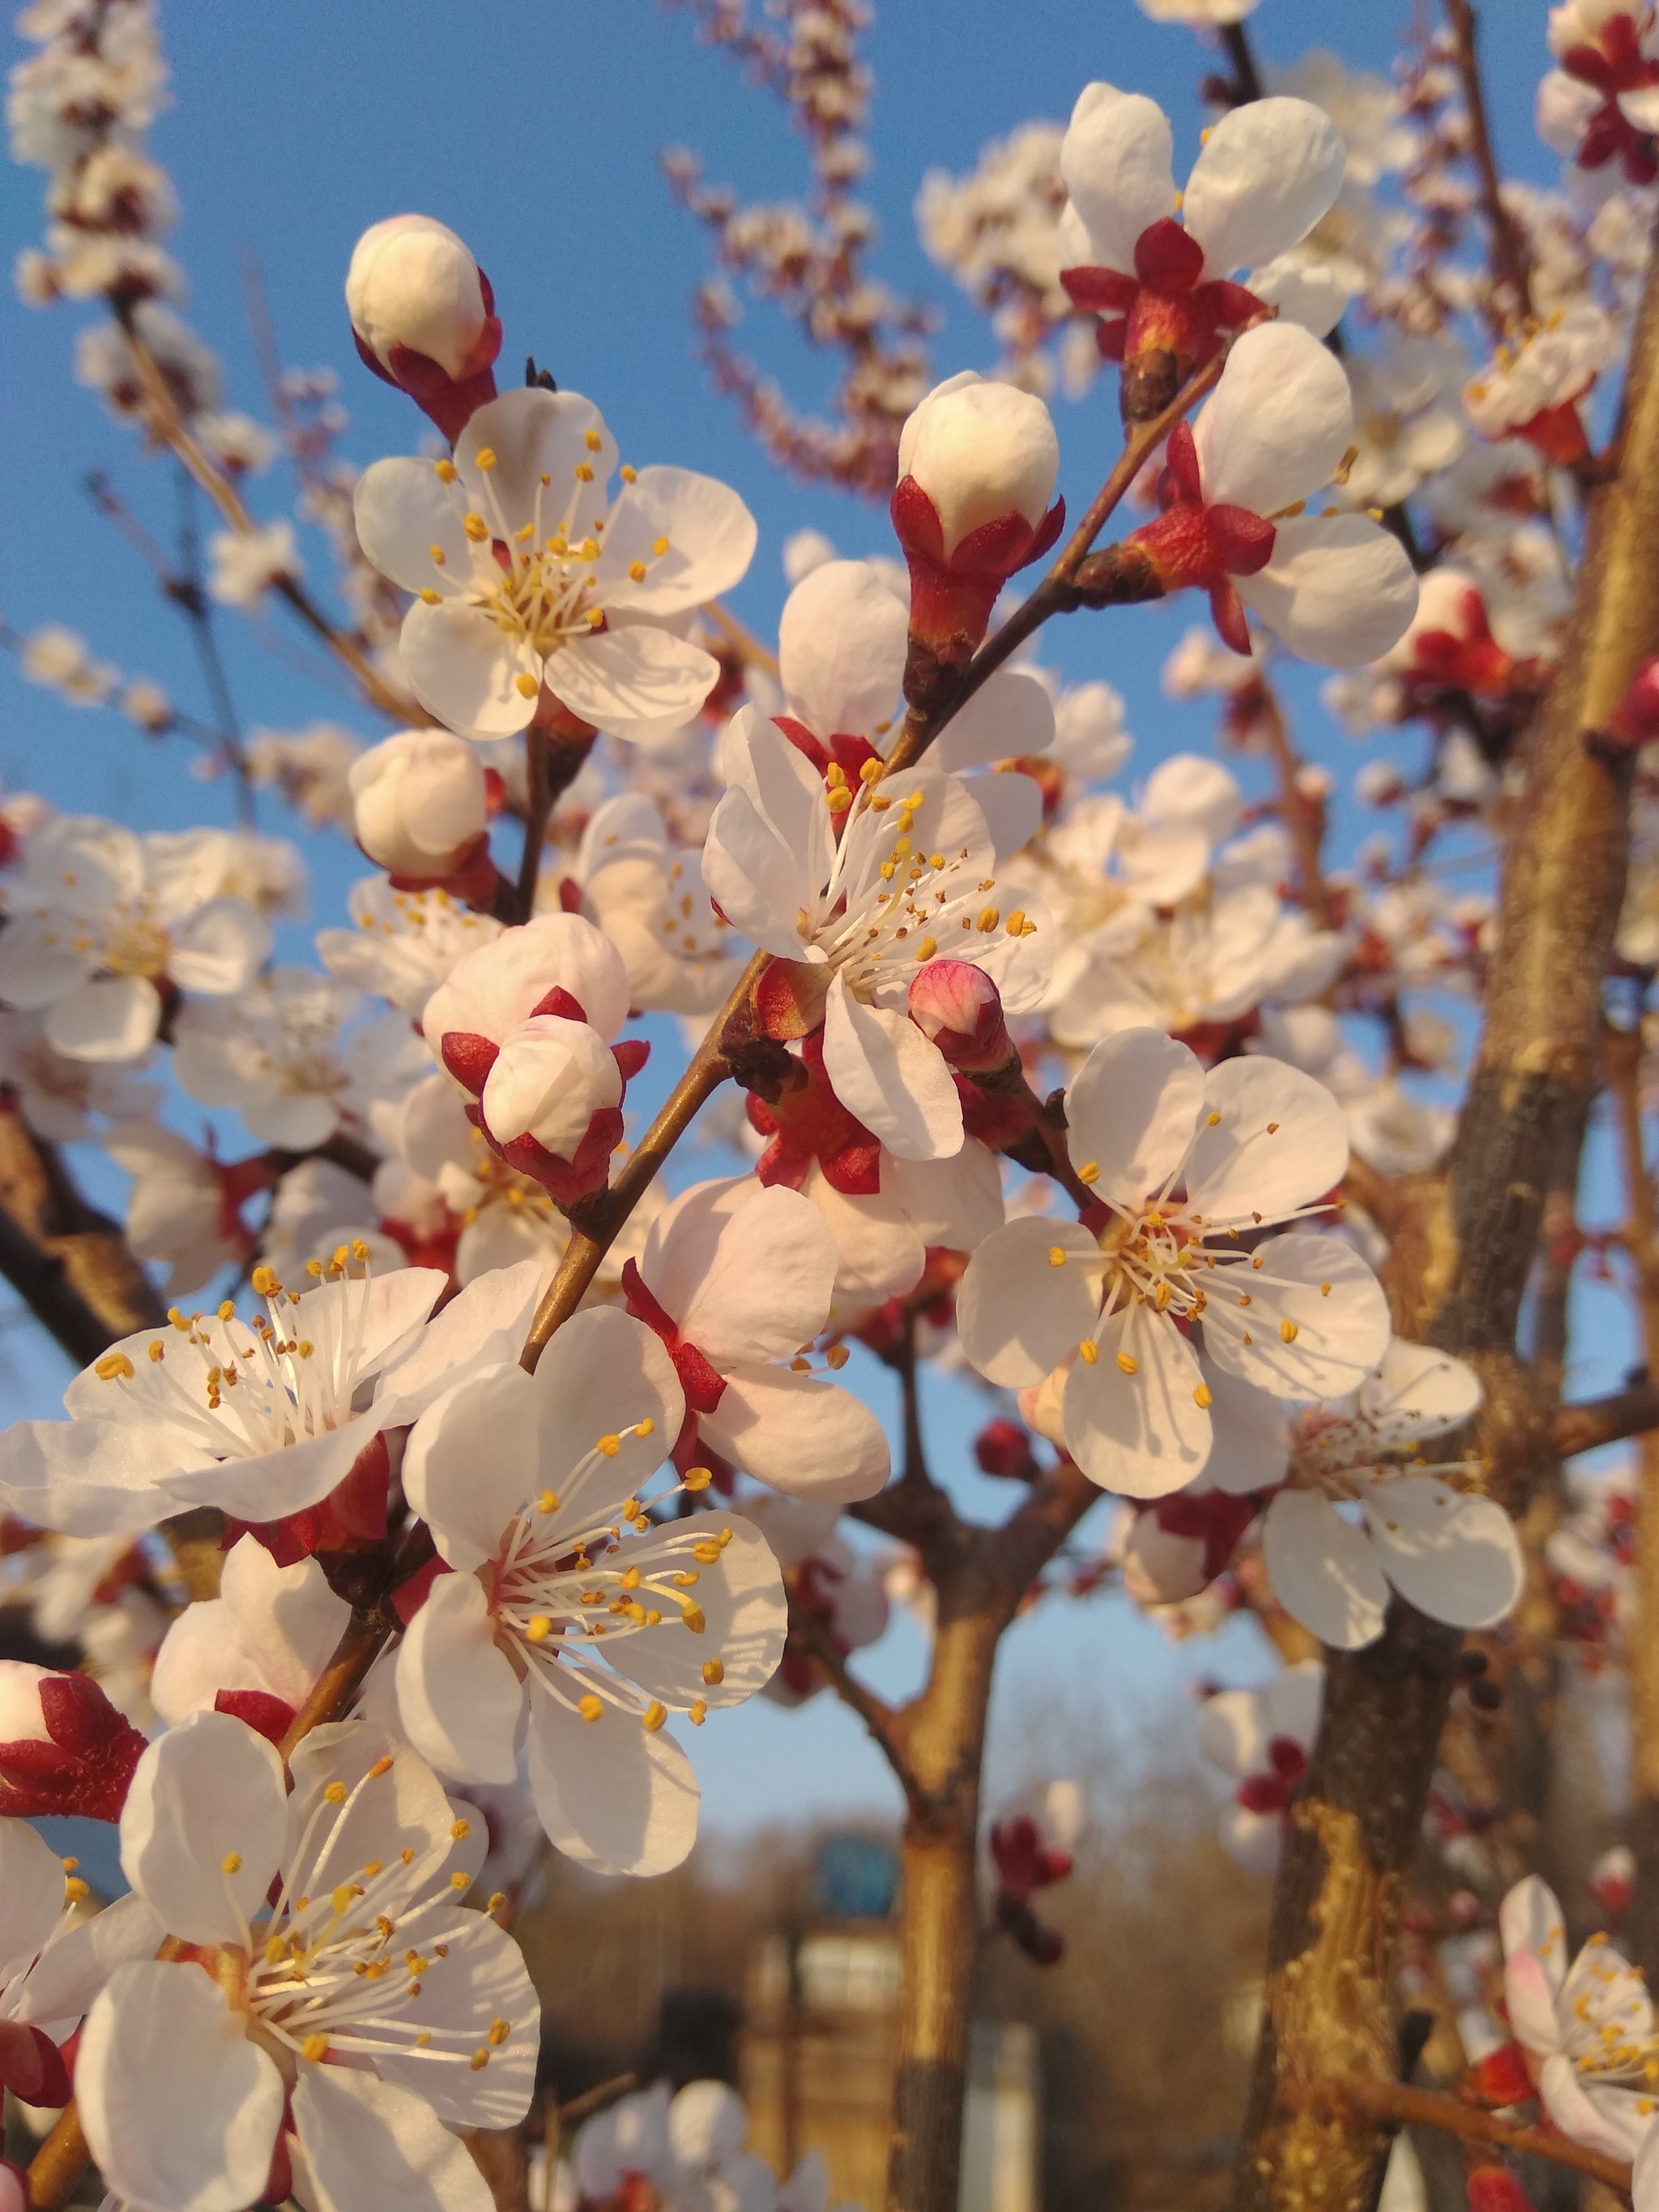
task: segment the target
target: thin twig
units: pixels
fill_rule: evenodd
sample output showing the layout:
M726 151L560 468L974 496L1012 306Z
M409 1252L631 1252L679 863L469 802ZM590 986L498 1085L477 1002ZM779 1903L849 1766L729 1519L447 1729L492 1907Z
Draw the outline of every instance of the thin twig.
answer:
M779 658L719 601L710 601L700 611L727 646L734 651L740 660L776 679L781 674Z
M1322 864L1323 809L1304 793L1299 778L1304 764L1296 753L1281 704L1264 675L1260 683L1261 700L1255 723L1264 740L1276 775L1278 808L1295 851L1300 901L1311 919L1323 930L1332 927L1333 908Z
M179 561L177 572L166 587L167 598L182 611L191 628L204 682L219 721L221 755L238 781L238 817L246 829L257 826L257 811L240 718L219 647L211 602L205 590L200 533L195 510L195 489L192 479L180 468Z
M1553 1437L1558 1455L1568 1458L1659 1427L1659 1389L1645 1381L1601 1399L1565 1404L1559 1408L1554 1418Z
M1632 2167L1626 2163L1582 2146L1552 2130L1513 2123L1451 2095L1372 2077L1352 2075L1297 2087L1287 2086L1282 2093L1285 2103L1305 2111L1354 2113L1381 2123L1428 2127L1463 2138L1541 2158L1593 2177L1629 2195Z
M1505 315L1489 303L1486 316L1495 337L1502 339L1531 312L1529 253L1524 234L1504 202L1492 144L1476 46L1477 18L1470 0L1445 0L1454 40L1455 58L1469 120L1470 149L1478 173L1480 204L1488 226L1492 274L1512 293L1512 310Z
M547 824L552 804L552 791L549 775L548 739L545 731L533 726L526 731L527 796L523 848L517 885L517 918L520 923L528 922L534 913L538 876L545 844Z

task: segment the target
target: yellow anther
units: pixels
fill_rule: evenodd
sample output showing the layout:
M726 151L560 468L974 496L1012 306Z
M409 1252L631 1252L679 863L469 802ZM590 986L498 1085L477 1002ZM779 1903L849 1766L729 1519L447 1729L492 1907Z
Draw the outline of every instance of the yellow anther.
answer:
M267 1963L273 1964L280 1962L288 1954L288 1947L283 1938L278 1936L272 1936L267 1939L264 1948L264 1956Z
M647 573L646 563L639 559L630 563L628 571L630 580L637 583L644 581Z
M594 472L590 464L585 462L575 465L574 471L576 481L586 483L591 483L594 479Z
M685 1605L683 1613L684 1624L690 1632L700 1635L705 1632L707 1625L705 1614L700 1607L693 1603Z
M441 458L434 462L435 472L441 482L447 483L456 481L459 472L453 462L447 458Z
M706 1719L708 1709L705 1701L696 1698L688 1709L687 1717L693 1726L701 1727Z
M323 1273L322 1263L314 1258L307 1261L307 1273L314 1279L320 1279Z
M506 2019L498 2017L492 2021L486 2039L492 2047L499 2047L507 2041L510 2033L510 2024Z
M914 957L917 963L925 963L934 957L938 950L937 941L933 936L927 936L922 939L915 948Z
M1006 933L1011 937L1017 937L1023 934L1026 918L1023 910L1016 908L1008 915L1005 927Z
M241 1855L238 1852L232 1850L225 1855L222 1860L222 1871L227 1875L234 1875L241 1870L243 1862Z
M659 1731L666 1721L667 1712L665 1706L659 1701L653 1699L641 1717L641 1724L647 1732L653 1733Z
M1001 919L1000 908L988 904L980 913L975 925L979 932L988 934L994 933L998 927Z
M1098 1178L1101 1171L1097 1163L1088 1160L1077 1170L1079 1180L1086 1185L1092 1185Z
M1200 1382L1194 1389L1193 1395L1194 1404L1201 1409L1207 1409L1213 1404L1212 1394L1206 1384Z
M631 1590L638 1588L641 1580L641 1571L637 1566L630 1566L621 1577L621 1585L623 1589Z
M522 697L533 698L538 695L540 686L538 679L526 672L520 673L514 679L514 688Z
M720 1685L725 1680L725 1669L723 1661L718 1657L714 1657L703 1662L701 1671L702 1678L705 1684L712 1686Z
M1097 1364L1099 1356L1097 1346L1091 1340L1082 1340L1079 1345L1079 1354L1085 1364L1091 1366Z
M716 1540L718 1549L724 1550L732 1542L735 1531L727 1526L718 1532Z
M168 1311L167 1319L172 1327L181 1333L188 1333L192 1325L191 1318L176 1308L170 1308Z
M525 1632L527 1640L536 1644L544 1640L551 1634L553 1624L550 1617L543 1614L538 1614L531 1618L526 1626Z
M628 483L632 483L637 480L637 471L629 465L623 464L621 467L619 472L623 480Z
M476 466L482 471L489 472L497 465L497 455L493 448L486 447L479 449L474 458Z
M634 1425L634 1433L638 1437L647 1437L655 1432L655 1425L654 1419L647 1415Z
M682 1480L682 1488L690 1492L699 1492L708 1488L713 1481L712 1469L702 1467L694 1467L685 1471Z
M591 1692L585 1695L579 1700L577 1710L581 1719L587 1723L596 1723L601 1718L604 1710L602 1700L596 1695Z
M665 555L670 549L670 540L665 536L659 536L653 543L651 549L653 556L659 558Z
M469 2062L471 2070L477 2071L482 2070L488 2065L489 2056L488 2047L481 2045L472 2053Z
M79 1857L73 1855L62 1856L60 1863L66 1874L72 1874L77 1870L80 1864Z
M1328 1297L1332 1290L1332 1284L1328 1281L1322 1281L1319 1286L1320 1294L1323 1297Z
M385 1754L368 1769L367 1778L373 1779L380 1778L392 1770L395 1760L391 1754Z
M312 2033L304 2038L301 2045L301 2056L310 2063L320 2063L326 2056L330 2048L327 2038L320 2033Z
M489 526L483 517L470 511L464 519L464 529L468 539L475 543L481 543L488 540L490 535Z
M603 441L599 433L591 428L584 434L584 441L586 450L591 453L597 453L602 450Z
M97 1360L94 1371L100 1380L133 1379L136 1371L132 1362L127 1355L119 1352L111 1352Z
M267 1266L260 1266L253 1270L251 1279L251 1285L257 1297L268 1299L280 1295L283 1286L273 1270Z
M849 1348L842 1343L829 1346L824 1355L827 1365L832 1370L837 1371L847 1364L850 1357Z
M335 1781L326 1785L322 1795L327 1802L337 1805L344 1802L348 1794L345 1785L342 1782Z
M70 1876L65 1882L64 1890L66 1903L78 1903L84 1900L89 1893L88 1884L78 1876Z
M447 565L447 554L441 545L434 544L428 548L430 556L435 565L441 566Z
M1115 1356L1115 1363L1121 1372L1131 1376L1139 1372L1139 1364L1136 1358L1124 1351L1119 1351Z
M848 811L853 803L853 793L845 784L829 787L825 793L826 806L832 815L840 815ZM883 872L890 881L890 865L883 868Z
M1067 1255L1064 1248L1056 1244L1048 1248L1048 1264L1053 1267L1060 1267L1066 1264Z
M1279 1333L1282 1341L1287 1344L1293 1342L1298 1335L1298 1328L1296 1322L1288 1319L1281 1321Z
M713 1565L718 1561L721 1548L718 1543L706 1540L699 1542L693 1547L693 1555L702 1565Z
M551 1488L544 1488L539 1497L538 1509L543 1515L550 1515L558 1510L561 1503L559 1497Z
M1210 1127L1219 1126L1222 1117L1218 1112L1212 1111L1206 1115L1206 1125Z
M621 1446L620 1437L614 1433L602 1436L596 1442L595 1449L602 1456L613 1457L619 1452Z
M358 1893L355 1884L343 1883L336 1887L331 1896L331 1908L337 1916L344 1914L349 1908L355 1896Z
M459 1893L465 1892L471 1886L471 1879L466 1874L458 1871L449 1877L449 1885L453 1890Z

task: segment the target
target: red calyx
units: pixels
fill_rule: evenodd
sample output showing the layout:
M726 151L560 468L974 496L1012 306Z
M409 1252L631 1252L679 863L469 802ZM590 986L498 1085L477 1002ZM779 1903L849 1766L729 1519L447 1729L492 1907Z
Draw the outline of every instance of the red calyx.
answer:
M1182 382L1215 355L1222 335L1237 330L1263 311L1264 302L1242 285L1225 280L1202 281L1203 250L1174 218L1164 217L1142 232L1134 246L1134 274L1087 264L1060 271L1061 283L1077 307L1107 318L1097 329L1097 342L1103 357L1133 366L1153 353L1167 353L1173 360L1176 383Z
M1569 468L1588 459L1591 448L1577 404L1581 393L1540 411L1527 422L1518 426L1512 434L1526 441L1553 464Z
M1618 105L1619 93L1650 88L1659 82L1659 65L1642 53L1636 21L1630 13L1611 15L1600 28L1596 43L1575 46L1561 57L1560 66L1568 74L1601 94L1601 104L1589 118L1575 158L1579 167L1597 170L1617 159L1632 185L1648 185L1659 175L1659 156L1654 137L1632 124Z
M69 2103L71 2093L70 2070L58 2045L39 2028L12 2021L0 2022L0 2087L9 2089L25 2103L58 2110ZM24 2193L14 2202L25 2208L31 2203L25 2178ZM7 2176L16 2174L18 2170L5 2161L0 2161ZM0 2208L6 2199L0 2194Z
M756 1166L760 1182L800 1189L815 1164L833 1188L847 1195L876 1195L880 1189L879 1141L839 1103L823 1070L821 1032L803 1038L799 1062L805 1079L769 1103L750 1092L747 1101L748 1117L757 1133L772 1139Z
M1070 1875L1073 1862L1069 1854L1044 1846L1036 1822L1027 1815L1018 1815L1007 1820L993 1823L989 1833L989 1847L1002 1892L1020 1905L1025 1903L1035 1890L1054 1884Z
M478 277L486 318L459 380L452 377L437 362L407 347L394 344L385 364L353 330L359 357L376 377L408 394L453 445L477 409L497 395L492 367L500 351L503 335L501 319L494 313L493 289L481 269Z
M40 1684L41 1717L46 1736L0 1743L0 1816L25 1817L64 1813L115 1822L119 1818L134 1769L145 1747L145 1738L130 1725L89 1675L67 1674L46 1676Z
M1237 1793L1237 1802L1247 1810L1260 1814L1285 1809L1299 1787L1307 1768L1307 1754L1303 1746L1285 1736L1273 1736L1267 1747L1268 1766L1267 1771L1245 1778Z
M568 1160L559 1157L527 1133L503 1144L495 1139L484 1121L481 1108L475 1104L466 1107L467 1116L480 1131L492 1151L511 1167L541 1184L561 1208L566 1210L608 1184L611 1158L623 1138L624 1121L621 1106L596 1109L574 1154ZM612 1048L625 1082L629 1070L623 1057L629 1048Z
M1466 2074L1462 2089L1462 2095L1490 2109L1503 2109L1532 2101L1537 2093L1521 2045L1511 2039L1485 2056Z
M697 1346L681 1337L678 1326L645 1283L635 1260L627 1261L621 1273L625 1302L629 1314L645 1323L659 1337L674 1364L690 1412L694 1414L712 1414L717 1408L726 1387L726 1379Z
M253 1689L221 1689L215 1696L214 1711L233 1716L274 1744L279 1745L294 1717L296 1708L273 1693Z
M222 1542L227 1550L244 1534L254 1535L281 1566L292 1565L319 1553L336 1553L368 1549L385 1540L392 1462L385 1437L378 1434L362 1449L344 1479L319 1503L266 1523L247 1523L227 1516Z
M1496 2164L1479 2166L1466 2174L1465 2185L1469 2212L1534 2212L1534 2209L1515 2174L1506 2166Z
M1028 1431L1018 1423L1006 1417L998 1417L988 1424L975 1438L974 1451L976 1462L986 1475L1030 1483L1036 1480L1041 1471Z
M414 894L439 891L477 911L489 913L493 908L500 876L490 854L488 831L483 831L452 857L452 866L446 872L427 877L393 872L387 878L393 890Z
M1235 652L1248 658L1251 649L1243 607L1231 579L1258 574L1272 557L1277 534L1272 523L1250 510L1227 503L1206 504L1204 500L1194 441L1191 427L1182 420L1171 430L1157 489L1160 516L1130 533L1124 544L1142 550L1166 592L1191 586L1206 591L1218 633Z
M1240 1539L1258 1510L1261 1500L1253 1496L1235 1496L1217 1489L1196 1493L1174 1492L1148 1508L1164 1533L1201 1542L1205 1548L1204 1570L1206 1583L1214 1581L1226 1568Z
M1461 633L1441 629L1418 632L1412 640L1413 658L1405 679L1409 685L1465 691L1478 698L1504 699L1514 686L1518 664L1492 637L1484 598L1471 586L1463 597L1461 610L1463 626Z
M1610 723L1609 732L1621 744L1634 750L1659 738L1659 656L1651 657L1641 663Z
M939 516L932 499L913 477L905 476L893 493L889 513L910 573L912 653L920 644L933 658L954 667L969 658L984 635L997 595L1010 576L1048 552L1064 525L1064 501L1059 499L1036 526L1013 510L970 532L946 556Z

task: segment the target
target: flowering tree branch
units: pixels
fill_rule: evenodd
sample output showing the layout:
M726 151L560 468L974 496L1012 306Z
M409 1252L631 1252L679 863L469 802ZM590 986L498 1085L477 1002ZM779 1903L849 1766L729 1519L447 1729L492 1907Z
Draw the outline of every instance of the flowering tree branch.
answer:
M1352 2114L1389 2125L1425 2127L1519 2154L1537 2157L1592 2178L1628 2196L1631 2185L1630 2164L1578 2144L1553 2129L1517 2124L1451 2095L1358 2074L1332 2078L1291 2093L1291 2101L1313 2117Z
M1495 337L1500 339L1518 326L1531 310L1529 252L1525 238L1504 198L1502 183L1492 139L1484 86L1476 47L1478 18L1471 0L1446 0L1447 15L1452 29L1455 59L1468 112L1470 147L1479 180L1480 203L1487 224L1494 292L1487 313Z

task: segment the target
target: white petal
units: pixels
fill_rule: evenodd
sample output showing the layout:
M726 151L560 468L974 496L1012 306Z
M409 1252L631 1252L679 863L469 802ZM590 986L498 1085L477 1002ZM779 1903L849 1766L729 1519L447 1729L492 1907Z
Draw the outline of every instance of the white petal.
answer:
M186 990L222 996L245 989L271 952L274 939L270 924L247 900L228 896L210 901L173 932L167 969L172 980Z
M277 1519L319 1502L349 1474L358 1454L373 1442L379 1431L370 1420L360 1418L313 1437L244 1459L229 1459L171 1476L165 1486L171 1497L196 1504L213 1504L242 1520L255 1523Z
M1304 1660L1282 1668L1262 1690L1264 1720L1270 1736L1278 1735L1310 1749L1317 1732L1322 1705L1324 1667L1319 1660Z
M130 1960L153 1960L167 1932L162 1922L137 1894L130 1892L61 1936L36 1966L21 1993L15 2016L25 2022L43 2026L82 2019L118 1967Z
M136 1767L120 1821L121 1863L127 1879L175 1935L197 1944L244 1942L249 1918L260 1906L281 1860L287 1829L287 1798L283 1762L272 1744L243 1723L226 1714L209 1711L191 1715L149 1747Z
M183 1468L200 1464L206 1453L192 1431L157 1424L134 1422L116 1418L17 1423L0 1435L0 1500L35 1525L72 1535L139 1534L174 1510L161 1486Z
M1507 1892L1499 1906L1499 1931L1505 1955L1524 1951L1533 1954L1540 1963L1551 1992L1558 1992L1565 1983L1567 1964L1565 1914L1553 1892L1540 1876L1526 1876ZM1556 2047L1559 2038L1552 2002L1547 2022L1537 2023L1547 2031L1537 2039L1528 2037L1530 2048L1547 2050Z
M1254 1215L1273 1221L1331 1192L1340 1181L1348 1164L1347 1128L1342 1109L1324 1085L1286 1062L1252 1054L1224 1061L1210 1072L1204 1086L1206 1120L1194 1144L1185 1176L1189 1202L1207 1225L1243 1224Z
M1139 1321L1126 1340L1138 1371L1126 1375L1116 1362L1125 1347L1125 1316L1109 1325L1101 1334L1098 1358L1092 1364L1078 1358L1066 1382L1061 1407L1065 1433L1070 1453L1091 1480L1118 1494L1152 1499L1182 1488L1204 1468L1212 1445L1210 1414L1196 1401L1202 1379L1196 1356L1174 1323L1146 1309L1135 1309Z
M494 2199L482 2172L460 2138L445 2128L420 2095L363 2072L337 2066L305 2064L294 2096L294 2115L318 2212L494 2212Z
M1055 726L1054 706L1047 688L1035 678L1019 671L997 670L951 719L929 751L933 765L949 773L957 773L1012 758L1043 754L1054 740Z
M242 2212L264 2189L283 2109L284 2085L271 2058L246 2039L222 1990L198 1966L135 1960L121 1966L91 2009L75 2069L77 2099L90 2145L106 2185L123 2201L168 2212Z
M839 1504L868 1498L884 1486L890 1472L890 1453L882 1425L869 1407L841 1387L785 1368L743 1365L732 1372L715 1413L703 1418L701 1427L711 1444L762 1482L792 1495Z
M1254 1691L1236 1690L1218 1692L1205 1698L1198 1716L1198 1744L1205 1758L1227 1775L1239 1779L1267 1767L1268 1735L1262 1697Z
M883 1163L881 1191L869 1195L849 1195L836 1191L815 1168L810 1175L805 1190L829 1227L836 1246L837 1261L833 1296L838 1303L878 1303L890 1297L902 1296L918 1282L926 1263L927 1244L892 1184L886 1161ZM890 1165L951 1165L955 1164L894 1164ZM965 1143L964 1154L975 1148Z
M1060 150L1060 170L1073 204L1086 226L1097 264L1127 272L1133 270L1134 244L1143 230L1175 212L1176 195L1171 164L1172 135L1169 121L1155 101L1139 94L1124 94L1103 82L1087 84L1076 102Z
M823 742L838 734L869 735L893 717L899 697L909 627L905 605L869 562L830 561L812 572L790 592L778 629L781 672L788 709Z
M1395 537L1361 514L1305 517L1279 524L1273 559L1258 574L1235 579L1243 601L1291 653L1317 665L1335 668L1360 666L1388 653L1406 633L1416 612L1419 586L1409 558Z
M1257 1251L1262 1267L1230 1263L1206 1279L1211 1293L1204 1320L1206 1348L1218 1364L1262 1389L1288 1398L1334 1398L1351 1391L1380 1357L1387 1343L1389 1323L1386 1297L1369 1266L1351 1247L1334 1237L1297 1234L1268 1239ZM1243 1296L1251 1299L1248 1308L1236 1303Z
M1310 1492L1284 1491L1270 1502L1263 1529L1263 1560L1273 1594L1286 1611L1323 1643L1339 1650L1357 1650L1375 1641L1382 1632L1389 1589L1368 1534L1343 1518L1327 1498Z
M780 1187L757 1190L744 1182L702 1183L672 1202L653 1223L640 1263L644 1281L678 1323L682 1334L722 1372L741 1363L790 1358L814 1339L827 1318L836 1270L834 1243L817 1207L798 1192Z
M624 489L610 516L594 580L605 602L656 617L677 614L705 604L741 581L752 557L757 535L756 521L738 493L715 479L683 468L654 465L644 467ZM635 562L643 562L648 572L643 582L632 582L626 573ZM665 538L669 548L659 556L653 549Z
M798 857L771 823L764 818L746 791L729 788L715 807L702 857L702 878L708 894L732 926L761 948L785 959L799 958L803 947L795 921L804 891L811 892L817 886L803 875Z
M721 1511L708 1529L710 1534L731 1533L717 1566L704 1569L695 1593L706 1625L696 1634L665 1613L664 1623L645 1633L607 1638L605 1652L611 1665L654 1697L683 1710L699 1699L710 1705L737 1705L765 1686L781 1658L787 1622L787 1607L778 1564L759 1528L741 1516ZM717 1686L706 1684L700 1672L704 1662L716 1656L724 1664L724 1677ZM630 1556L644 1568L641 1553L630 1547Z
M411 592L449 586L452 579L467 578L473 571L473 549L465 532L462 504L449 495L430 461L398 456L372 463L359 480L354 494L354 511L359 542L368 559L380 573ZM445 554L445 562L437 564L430 550L436 544Z
M523 1707L523 1692L510 1661L496 1646L484 1593L473 1574L438 1575L405 1633L397 1660L398 1700L404 1725L417 1750L440 1771L465 1782L511 1784L517 1773L516 1741Z
M137 1058L154 1042L160 1023L161 1001L153 982L143 976L105 978L84 983L55 1002L47 1012L44 1030L48 1043L68 1058L91 1062L118 1062Z
M1219 1824L1219 1840L1229 1856L1245 1872L1266 1875L1275 1869L1282 1847L1285 1818L1279 1812L1255 1813L1235 1802L1224 1808Z
M64 1869L61 1860L36 1830L20 1819L0 1820L0 1986L11 1984L46 1947L64 1912Z
M526 1261L497 1269L462 1289L385 1369L375 1398L375 1413L385 1426L401 1425L416 1417L459 1376L517 1359L539 1295L542 1269L538 1261Z
M1026 1218L1015 1220L989 1237L976 1249L958 1288L957 1322L963 1353L986 1379L1009 1388L1036 1387L1091 1332L1099 1313L1102 1266L1096 1238L1078 1223ZM1066 1255L1058 1267L1050 1262L1054 1250Z
M1346 165L1343 140L1329 116L1310 101L1281 96L1259 100L1227 112L1210 132L1188 179L1183 201L1183 224L1205 250L1204 277L1210 280L1272 258L1300 242L1337 199Z
M950 1069L935 1048L903 1012L865 1006L847 989L843 976L837 972L828 997L823 1038L824 1067L838 1100L897 1157L914 1159L946 1158L960 1152L963 1137L961 1106Z
M641 1486L672 1448L684 1421L684 1402L676 1373L661 1341L648 1328L615 1307L580 1311L560 1328L541 1356L534 1376L541 1480L556 1492L568 1508L580 1497L583 1511L598 1516ZM614 1432L619 1449L601 1459L600 1470L576 1480L575 1470L592 1458L598 1435ZM600 1419L612 1425L609 1431L600 1430Z
M1361 1502L1370 1535L1387 1578L1407 1600L1431 1618L1462 1628L1489 1627L1507 1615L1519 1599L1524 1582L1524 1565L1515 1528L1508 1514L1492 1498L1462 1495L1431 1477L1410 1475L1367 1486Z
M661 720L686 721L697 713L719 678L719 663L700 647L650 623L629 624L573 640L555 653L545 665L546 685L572 713L601 728L626 738L635 726Z
M406 613L400 635L404 672L420 702L441 722L461 735L482 738L509 736L526 727L534 715L541 672L538 659L523 640L502 631L486 612L476 606L449 602L434 605L417 600ZM536 681L537 689L527 695L517 687L520 677Z
M617 465L617 448L598 407L578 392L519 386L477 409L456 442L454 457L472 504L495 520L495 503L509 533L517 532L538 515L560 514L577 481L586 484L572 527L572 537L585 535L588 516L604 514L608 503L604 489ZM496 465L488 471L478 470L476 456L485 447L495 453ZM577 471L591 471L591 477L578 478Z
M1569 2057L1559 2053L1545 2058L1539 2077L1540 2100L1551 2122L1574 2142L1618 2160L1632 2159L1653 2130L1651 2115L1639 2112L1638 2102L1647 2102L1645 2091L1587 2087Z
M1075 1167L1094 1164L1100 1171L1091 1185L1100 1197L1133 1208L1167 1182L1185 1154L1204 1103L1205 1077L1201 1064L1188 1048L1154 1028L1135 1028L1121 1031L1096 1046L1066 1091L1067 1149Z
M534 1431L535 1385L516 1360L458 1381L415 1423L404 1455L401 1477L410 1506L430 1525L439 1552L452 1567L469 1571L496 1557L513 1516L540 1488Z
M1392 1338L1377 1373L1360 1384L1357 1404L1364 1419L1390 1440L1413 1441L1445 1434L1470 1419L1481 1405L1482 1391L1480 1378L1473 1368L1449 1353L1397 1337Z
M665 1730L647 1731L634 1716L609 1706L599 1722L588 1724L548 1692L534 1694L531 1715L529 1775L537 1812L550 1840L567 1855L602 1872L641 1875L664 1873L684 1860L696 1839L699 1790L684 1750Z
M1281 1400L1224 1370L1206 1354L1200 1356L1200 1368L1212 1396L1212 1418L1214 1442L1206 1475L1218 1489L1232 1495L1251 1495L1275 1486L1284 1479L1290 1455L1290 1419Z
M1322 489L1339 465L1352 436L1352 409L1347 379L1338 360L1320 341L1294 325L1277 321L1247 331L1235 342L1216 392L1206 403L1194 427L1206 502L1237 504L1265 517Z

